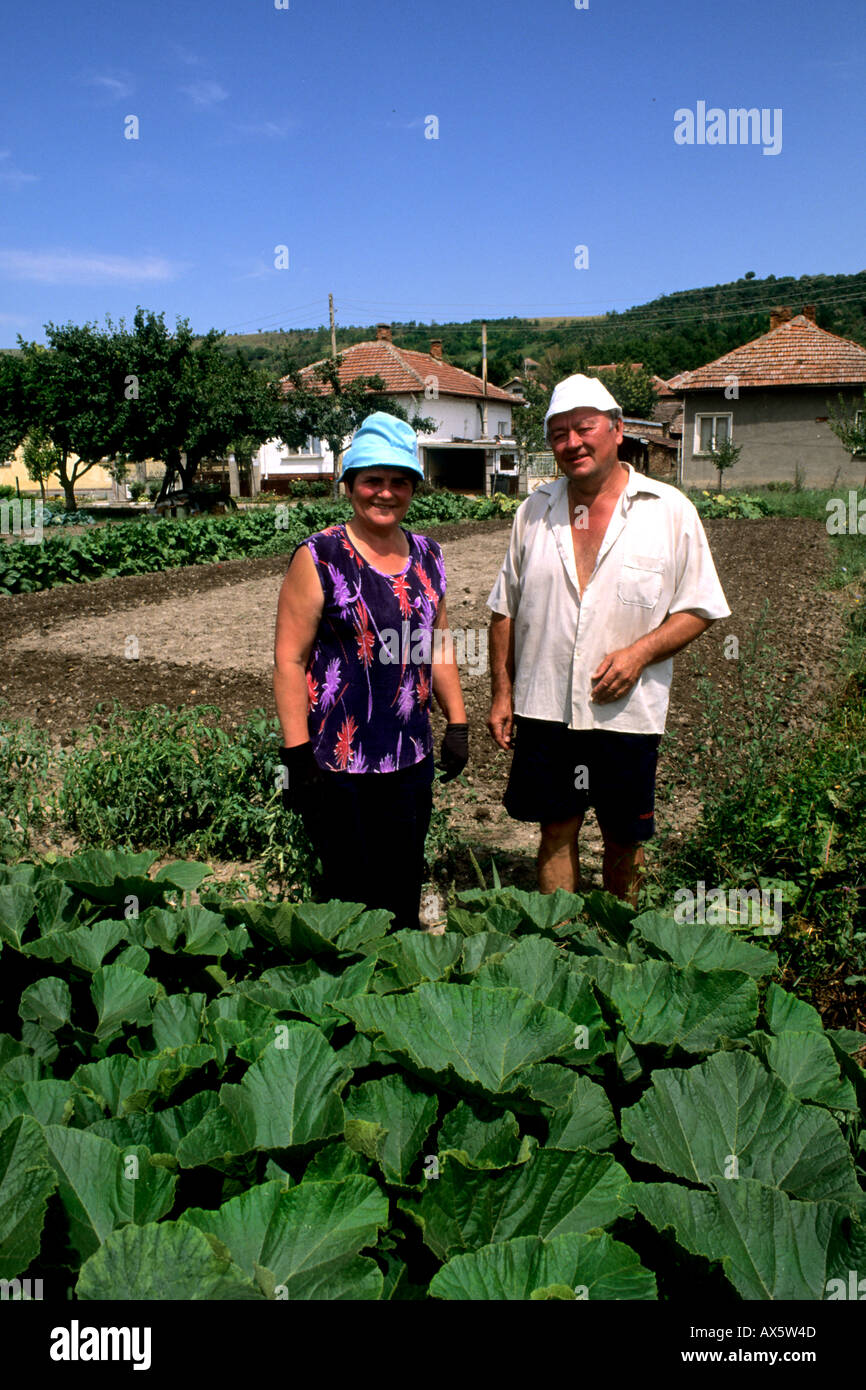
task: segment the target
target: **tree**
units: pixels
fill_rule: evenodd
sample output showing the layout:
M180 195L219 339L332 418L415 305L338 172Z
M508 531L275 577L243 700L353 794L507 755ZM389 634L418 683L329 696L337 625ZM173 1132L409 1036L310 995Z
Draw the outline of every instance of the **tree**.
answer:
M644 368L635 369L630 363L617 364L614 371L598 371L598 377L612 394L625 415L649 420L659 398L652 384L651 374Z
M418 433L431 433L437 424L432 418L414 415L410 418L402 406L385 393L385 382L379 375L361 376L345 382L340 380L341 355L314 365L311 382L295 369L288 372L284 420L277 434L290 448L299 447L310 435L325 440L334 458L334 496L338 496L339 486L337 463L346 441L369 414L381 409L409 422Z
M238 352L226 353L223 333L213 329L195 341L187 320L178 319L174 334L165 327L164 316L137 308L131 332L124 332L121 348L126 364L127 397L123 433L125 456L136 463L151 458L163 459L166 466L159 499L164 499L174 488L178 477L184 492L191 490L198 467L205 459L221 459L241 445L251 451L279 432L283 413L280 389Z
M23 369L20 356L5 352L0 355L0 460L4 461L12 457L26 435L27 429L27 415L24 398Z
M718 472L718 481L719 491L723 491L723 475L724 471L735 465L741 454L743 446L735 446L730 438L726 435L718 444L714 441L709 451L711 459Z
M64 491L66 511L76 511L75 482L99 464L119 480L126 472L122 443L123 425L123 362L117 350L117 334L109 319L104 330L89 322L82 326L45 324L47 347L18 338L21 350L21 396L20 421L23 426L22 436L29 434L50 439L58 452L57 473Z
M864 388L862 406L858 404L850 405L840 393L837 398L838 410L829 402L827 403L831 422L830 427L840 440L845 448L854 456L866 454L866 388Z
M513 412L513 431L520 453L524 455L529 452L543 452L549 447L546 440L544 428L544 419L549 401L549 392L545 386L530 377L524 383L525 406L515 401Z
M48 479L58 473L62 458L61 452L49 437L40 431L37 426L25 439L23 450L23 461L25 469L30 480L39 484L43 505L46 500L45 485Z

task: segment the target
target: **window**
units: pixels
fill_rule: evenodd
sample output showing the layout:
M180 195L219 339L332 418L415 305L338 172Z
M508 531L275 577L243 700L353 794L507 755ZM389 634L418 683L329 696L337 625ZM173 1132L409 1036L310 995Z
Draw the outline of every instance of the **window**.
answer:
M285 456L322 456L322 451L321 442L318 438L310 436L303 445L291 451L286 445L283 450Z
M705 415L701 414L696 416L695 425L695 453L701 455L707 455L725 440L731 437L732 414L718 415Z
M507 420L499 420L497 423L497 434L501 437L509 437L510 433L509 425Z

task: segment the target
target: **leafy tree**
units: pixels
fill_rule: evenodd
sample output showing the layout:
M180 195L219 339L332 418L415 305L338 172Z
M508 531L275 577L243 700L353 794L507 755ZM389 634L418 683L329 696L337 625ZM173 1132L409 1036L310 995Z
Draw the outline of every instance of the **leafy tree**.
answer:
M21 401L20 416L23 432L49 438L58 451L57 473L64 491L66 511L76 511L75 482L99 464L119 480L127 471L123 450L124 363L118 351L118 334L108 318L105 329L89 323L80 326L45 324L47 347L18 338L21 349Z
M380 409L408 421L419 434L435 430L435 420L414 414L410 419L405 409L385 392L385 381L378 375L360 376L348 381L340 381L341 358L338 354L315 365L311 381L295 369L290 370L286 379L287 390L284 419L279 430L274 431L290 448L299 447L310 435L325 440L335 459L334 496L338 496L337 462L347 440L369 414Z
M840 393L837 398L838 410L828 401L828 409L831 419L830 427L840 440L845 448L854 456L866 454L866 388L864 388L862 407L859 403L851 406Z
M712 461L718 472L718 481L719 491L723 491L723 473L736 464L742 451L742 446L735 446L730 437L726 437L717 444L714 442L709 452Z
M549 401L549 390L539 382L529 377L524 384L525 406L516 402L512 414L514 436L520 452L524 455L529 452L542 452L548 449L544 428L544 419Z
M39 484L42 502L46 502L46 492L45 485L49 478L58 473L62 458L61 451L46 434L40 431L37 427L25 438L23 450L23 463L28 476L31 480Z
M206 459L221 459L242 442L252 450L278 433L282 415L280 389L238 353L226 354L223 333L213 329L196 341L186 320L178 319L174 334L165 327L164 316L137 308L131 332L124 331L120 348L126 362L126 405L123 435L126 458L139 463L149 458L163 459L166 466L159 498L174 490L178 477L183 491L190 491L199 465Z
M636 370L628 363L620 363L613 372L600 370L598 377L612 394L622 409L624 415L645 419L650 419L654 408L658 400L658 396L652 385L651 375L644 367Z
M20 356L2 352L0 356L0 460L4 461L12 457L27 433L27 416L24 399L23 366Z

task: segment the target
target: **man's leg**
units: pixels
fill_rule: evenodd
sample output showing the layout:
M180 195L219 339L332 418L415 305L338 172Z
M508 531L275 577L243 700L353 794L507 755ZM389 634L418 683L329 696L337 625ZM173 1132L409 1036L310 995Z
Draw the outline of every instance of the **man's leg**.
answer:
M603 870L603 886L610 893L636 907L638 898L638 891L642 881L645 861L643 841L624 845L615 841L602 829L604 847Z
M550 894L560 888L570 892L576 892L579 879L579 859L578 836L583 820L583 815L563 821L541 824L541 839L537 860L539 891Z

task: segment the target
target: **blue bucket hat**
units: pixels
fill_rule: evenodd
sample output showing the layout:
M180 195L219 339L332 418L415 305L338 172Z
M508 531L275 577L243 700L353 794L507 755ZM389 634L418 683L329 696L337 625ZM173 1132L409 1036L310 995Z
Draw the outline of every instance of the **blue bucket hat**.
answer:
M404 469L415 474L423 480L424 474L418 456L418 448L415 432L407 422L380 410L372 414L364 420L354 436L350 447L344 456L341 478L345 478L347 473L374 467L391 467Z

